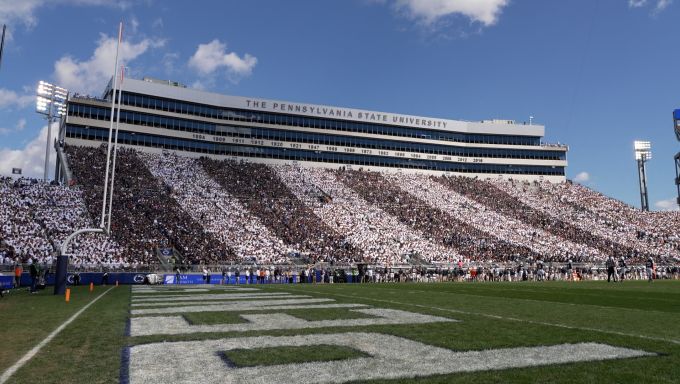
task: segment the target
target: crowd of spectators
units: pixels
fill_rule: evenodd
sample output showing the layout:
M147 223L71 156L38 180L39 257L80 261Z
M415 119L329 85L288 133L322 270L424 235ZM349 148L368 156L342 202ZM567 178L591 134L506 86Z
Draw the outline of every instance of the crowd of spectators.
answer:
M306 206L281 180L273 169L263 164L240 162L230 160L218 161L202 157L199 162L206 172L255 216L289 247L298 250L313 262L345 262L363 260L363 254L346 239L346 234L335 231L317 216L310 207Z
M490 260L494 259L509 260L532 258L538 255L528 247L514 244L482 231L476 228L467 222L427 203L402 189L395 183L379 173L348 170L333 171L337 179L358 193L362 198L392 215L400 221L427 236L434 242L451 248L450 254L458 253L466 260ZM435 261L453 262L458 260L455 256L447 259L443 258Z
M157 263L157 251L162 248L170 248L176 250L184 262L193 264L201 262L214 262L235 259L234 251L225 246L184 210L171 195L173 189L155 178L149 171L134 150L122 148L118 150L111 225L111 236L119 243L126 247L125 256L129 261L144 264ZM82 147L67 147L67 153L76 184L82 186L84 200L92 217L99 217L102 204L103 190L103 182L106 160L106 150L103 146L98 148Z
M348 242L363 252L365 262L391 265L409 262L412 255L419 255L424 261L447 261L461 258L453 249L441 243L432 241L375 205L369 203L352 190L334 177L332 173L324 169L284 165L271 166L292 192L309 207L329 226L339 233L345 234Z
M663 263L680 262L680 212L641 212L580 185L570 183L554 184L545 182L487 181L464 177L450 177L309 168L292 165L269 165L231 160L195 159L169 153L138 153L129 149L118 149L111 235L93 234L78 237L71 243L72 263L78 267L126 268L159 263L159 249L172 249L186 265L238 263L265 265L283 265L298 257L304 262L343 265L362 263L377 265L484 263L602 263L607 256L623 257L630 263L639 263L651 256ZM102 147L66 147L74 182L70 187L31 179L0 178L0 264L41 262L49 265L65 238L76 229L97 226L101 213L106 150Z
M648 255L646 251L636 252L633 248L614 241L586 228L582 228L550 214L543 210L537 209L517 197L510 194L502 189L503 182L480 180L473 178L457 176L436 178L439 182L455 191L507 216L521 221L526 225L543 230L573 243L579 243L598 250L600 254L597 259L602 261L611 254L617 258L621 256L639 259ZM580 262L589 261L589 255L585 253L578 253L572 261ZM546 210L559 211L557 207L546 206Z
M240 261L250 261L260 264L278 264L286 262L288 253L299 251L288 247L254 216L250 214L243 205L206 174L202 167L193 159L169 153L163 154L140 153L139 156L154 176L171 188L171 195L190 216L210 233L225 247L232 249Z
M631 248L634 255L647 253L671 259L680 260L680 232L676 229L680 227L680 212L643 212L619 201L605 196L581 185L569 182L560 184L544 182L527 183L517 182L499 182L497 186L525 203L552 216Z
M5 244L5 249L1 251L0 261L4 264L38 262L50 266L53 262L57 251L66 237L77 229L92 227L92 223L83 202L80 189L76 188L67 188L55 182L49 183L40 180L23 178L15 180L4 178L0 183L0 218L3 224L0 238ZM121 247L111 239L99 234L87 234L74 239L68 249L73 265L82 266L105 265L123 263L121 256Z
M399 174L393 174L384 176L404 190L417 197L431 206L440 209L480 230L487 236L494 236L506 242L531 249L534 253L531 258L547 262L552 261L562 262L579 259L598 259L599 251L584 244L574 242L560 238L540 228L536 228L516 219L504 215L496 209L489 207L458 193L447 187L436 179L425 175ZM495 261L508 258L494 257Z

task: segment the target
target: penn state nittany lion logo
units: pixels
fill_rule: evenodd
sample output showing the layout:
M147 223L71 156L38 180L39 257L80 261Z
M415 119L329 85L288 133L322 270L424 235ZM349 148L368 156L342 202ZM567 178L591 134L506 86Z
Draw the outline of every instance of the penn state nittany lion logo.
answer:
M67 277L67 281L69 284L73 284L74 282L74 275L68 275Z
M133 281L136 283L143 283L145 278L143 274L138 274L134 276Z

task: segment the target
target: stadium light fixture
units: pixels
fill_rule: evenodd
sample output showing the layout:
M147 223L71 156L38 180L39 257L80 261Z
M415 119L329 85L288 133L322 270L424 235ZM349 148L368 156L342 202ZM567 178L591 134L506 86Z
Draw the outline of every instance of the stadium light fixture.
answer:
M634 143L635 160L637 161L639 178L641 202L641 211L649 211L648 196L646 172L646 162L652 158L651 143L648 141L642 141L636 140Z
M48 131L46 149L44 171L44 180L48 180L48 170L51 134L51 123L58 120L62 117L66 115L66 103L68 99L68 91L64 88L43 81L39 81L37 89L36 108L36 112L45 116L47 120Z
M634 141L635 159L638 160L651 160L652 156L651 147L651 143L648 141Z

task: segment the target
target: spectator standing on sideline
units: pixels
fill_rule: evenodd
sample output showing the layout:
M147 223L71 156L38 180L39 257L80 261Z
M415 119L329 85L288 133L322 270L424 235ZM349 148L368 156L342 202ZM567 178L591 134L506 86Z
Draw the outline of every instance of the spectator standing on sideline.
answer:
M21 276L23 272L23 268L21 264L20 263L16 263L14 271L14 277L15 279L14 284L14 288L20 288L21 284Z
M206 268L206 284L210 284L211 275L211 271L210 268Z
M175 273L175 284L179 284L180 282L181 272L179 267L177 267Z
M203 269L203 275L202 275L204 283L205 285L207 282L208 276L208 272L207 267L204 266Z
M608 276L606 281L611 282L612 276L616 282L615 269L615 262L612 256L610 255L607 260L606 262L607 276Z
M620 281L623 281L625 277L626 269L627 266L625 260L623 256L621 256L618 263L619 273L620 277Z
M649 282L652 282L653 278L654 268L654 261L652 257L650 256L646 262L646 269L647 277Z
M35 262L30 265L29 273L30 271L31 283L30 292L33 293L37 293L36 288L37 281L39 272L37 262Z

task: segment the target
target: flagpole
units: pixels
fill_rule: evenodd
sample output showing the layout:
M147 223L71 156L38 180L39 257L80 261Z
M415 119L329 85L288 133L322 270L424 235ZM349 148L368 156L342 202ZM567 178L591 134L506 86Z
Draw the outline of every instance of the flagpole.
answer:
M119 126L120 114L122 98L122 91L124 76L124 67L125 66L121 65L120 79L120 83L118 89L118 107L116 115L115 133L115 137L113 149L113 160L111 182L111 188L109 196L109 207L108 216L107 233L110 233L112 214L112 203L114 191L114 186L116 166L117 150L118 138Z
M104 186L104 193L102 201L102 212L100 224L100 228L104 228L105 222L106 208L108 188L109 173L109 169L111 153L111 146L115 107L115 97L117 85L117 75L119 50L122 37L122 31L123 25L121 21L119 25L118 42L116 52L114 68L112 81L113 83L111 106L110 126L108 139L106 167L105 171Z

